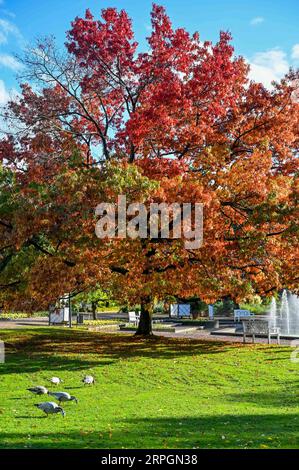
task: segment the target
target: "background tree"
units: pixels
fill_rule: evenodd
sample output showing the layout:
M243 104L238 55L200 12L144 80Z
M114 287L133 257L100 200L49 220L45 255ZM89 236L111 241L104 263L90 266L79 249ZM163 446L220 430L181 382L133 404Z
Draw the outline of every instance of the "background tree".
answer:
M112 300L109 292L104 292L101 288L96 288L96 289L83 292L77 295L74 300L74 307L80 311L84 311L91 310L93 316L93 320L97 320L97 310L100 306L108 309L111 306L116 306L116 302Z
M298 289L298 105L291 97L298 72L292 71L270 91L248 80L248 67L241 57L235 57L229 33L221 32L218 43L201 42L198 33L191 35L182 28L174 30L164 8L154 4L152 12L152 33L148 39L149 51L138 54L130 20L125 12L110 8L102 11L101 20L95 19L88 9L85 18L76 18L67 36L66 50L59 52L52 39L46 39L29 49L23 60L25 67L21 97L10 103L5 114L14 131L0 142L1 180L0 227L0 275L1 297L7 305L27 304L28 308L44 306L64 292L74 292L99 285L112 291L115 297L127 302L141 304L141 319L137 334L151 334L152 301L172 295L183 297L199 296L206 303L229 297L237 302L256 294L264 295L282 287ZM126 194L128 202L202 202L204 206L204 244L200 250L186 250L183 240L161 239L97 239L94 233L94 209L100 201L115 202L119 194Z

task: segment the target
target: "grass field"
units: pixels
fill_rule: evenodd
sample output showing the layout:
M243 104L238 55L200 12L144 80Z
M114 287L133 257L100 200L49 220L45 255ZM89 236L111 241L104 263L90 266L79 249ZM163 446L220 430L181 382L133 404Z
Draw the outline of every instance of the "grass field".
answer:
M299 365L290 361L290 349L284 346L252 345L240 345L216 342L200 342L192 340L162 339L147 341L127 336L75 331L60 328L50 329L0 330L0 339L5 341L7 354L6 363L0 365L0 448L234 448L299 448L299 391L298 387ZM26 388L35 385L52 385L46 380L54 375L62 378L65 383L55 389L68 391L79 399L79 404L69 403L64 405L67 414L65 418L60 415L45 417L33 404L45 400L27 393ZM94 375L98 381L94 387L83 386L81 379L86 372Z

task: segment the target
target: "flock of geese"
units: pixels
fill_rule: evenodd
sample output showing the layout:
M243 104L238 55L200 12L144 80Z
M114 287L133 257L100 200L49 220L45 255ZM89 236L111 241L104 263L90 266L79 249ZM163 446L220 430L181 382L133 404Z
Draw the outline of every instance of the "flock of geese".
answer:
M44 386L36 386L26 389L30 392L36 395L49 395L53 397L57 400L59 404L55 402L49 401L42 402L34 405L48 416L50 414L55 414L60 413L64 418L66 414L64 410L61 406L61 403L66 402L73 401L76 403L78 403L77 397L73 396L66 392L51 392ZM94 385L95 381L94 377L90 375L86 375L82 380L84 385ZM54 385L58 385L64 381L57 377L51 377L50 382Z

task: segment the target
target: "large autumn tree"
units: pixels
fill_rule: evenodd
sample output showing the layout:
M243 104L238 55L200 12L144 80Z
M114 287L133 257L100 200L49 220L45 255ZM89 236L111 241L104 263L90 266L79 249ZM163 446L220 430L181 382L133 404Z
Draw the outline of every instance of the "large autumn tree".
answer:
M298 72L292 71L270 91L248 79L248 67L242 57L235 57L229 32L221 32L218 43L201 42L198 32L191 36L184 28L174 29L163 7L152 5L152 32L148 39L148 52L139 52L128 13L111 8L103 10L99 21L88 10L84 18L76 18L72 24L63 51L59 51L51 38L40 41L25 53L21 96L8 104L5 114L12 131L0 142L0 299L6 305L32 309L45 307L63 293L84 291L99 285L123 301L140 303L142 308L138 334L150 334L153 302L168 295L197 296L208 302L229 297L237 301L258 293L264 296L283 286L295 290L298 286L298 128L299 104L292 98ZM95 207L101 202L114 202L124 193L130 202L204 203L204 243L200 249L186 249L183 239L141 238L98 239L95 235Z

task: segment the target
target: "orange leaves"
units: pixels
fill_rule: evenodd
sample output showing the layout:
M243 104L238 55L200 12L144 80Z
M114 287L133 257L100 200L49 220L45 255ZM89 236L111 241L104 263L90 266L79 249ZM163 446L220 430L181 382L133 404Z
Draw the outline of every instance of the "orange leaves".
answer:
M172 178L181 175L187 171L188 166L182 162L168 158L158 159L141 158L136 161L136 165L141 169L144 174L152 179L160 180L163 178Z
M291 99L298 72L292 72L271 91L248 80L248 67L243 59L235 57L229 33L221 32L217 43L201 42L198 33L192 35L182 28L174 29L163 7L154 5L151 16L152 26L148 52L138 53L131 22L126 12L108 7L97 20L88 9L84 18L75 18L68 36L66 59L58 55L52 40L37 45L24 60L37 84L34 90L27 84L23 85L21 99L10 102L7 115L20 124L21 132L14 138L8 137L0 142L0 161L11 173L11 178L1 174L0 215L2 240L0 244L0 286L21 279L23 297L42 303L69 290L87 289L95 285L108 288L121 300L138 301L141 295L150 294L158 299L168 295L196 295L209 302L228 295L238 299L252 295L256 291L262 294L281 286L294 288L298 283L298 194L299 105ZM126 194L128 202L159 203L204 203L204 239L202 248L187 250L182 239L118 239L100 240L95 235L95 207L102 202L116 202L120 194ZM20 289L9 295L20 301Z
M262 201L270 190L268 185L270 176L270 172L272 164L271 156L271 152L263 152L255 149L252 154L248 156L243 154L229 167L224 165L218 174L218 182L220 187L219 191L223 199L237 197L241 199L244 197L254 202Z

